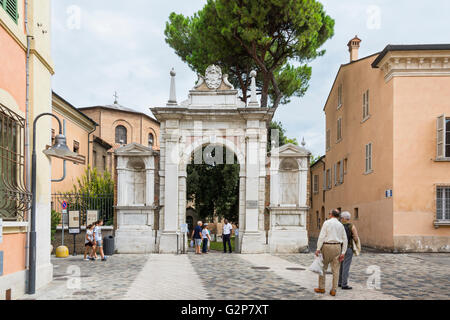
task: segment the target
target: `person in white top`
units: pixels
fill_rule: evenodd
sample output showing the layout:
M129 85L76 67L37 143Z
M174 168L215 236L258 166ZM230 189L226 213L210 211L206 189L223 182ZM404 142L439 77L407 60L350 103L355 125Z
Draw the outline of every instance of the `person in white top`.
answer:
M331 265L333 276L333 285L330 294L335 297L339 276L340 262L343 261L347 249L348 243L347 237L343 224L337 219L340 217L340 213L337 209L330 210L329 218L323 225L318 239L317 246L316 257L322 252L323 260L323 276L319 276L319 288L313 289L317 293L325 293L325 276L329 263Z
M232 226L228 221L227 219L224 219L224 223L222 235L223 241L223 245L224 253L226 253L226 245L228 242L229 252L230 253L232 253L231 240L230 240L232 228Z

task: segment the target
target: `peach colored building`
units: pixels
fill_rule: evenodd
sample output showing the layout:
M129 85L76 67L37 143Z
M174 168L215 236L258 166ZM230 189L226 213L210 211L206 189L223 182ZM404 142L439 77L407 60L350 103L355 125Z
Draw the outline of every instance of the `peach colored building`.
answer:
M50 47L51 39L50 0L31 1L19 0L4 0L0 8L0 158L0 217L2 224L0 231L0 300L18 298L26 292L28 260L28 236L30 229L28 210L31 202L30 184L31 168L31 151L28 146L32 145L32 123L39 114L51 112L51 77L54 73ZM53 269L50 260L50 159L41 152L51 142L50 117L44 117L39 119L36 137L37 163L39 170L36 181L36 194L32 195L36 200L36 288L38 289L52 280Z
M326 156L311 167L312 190L309 229L310 236L317 236L319 227L330 209L335 208L350 212L364 245L397 252L416 251L450 252L450 49L450 45L389 45L381 52L359 59L358 52L361 40L356 37L348 43L351 59L349 63L341 65L324 108L326 119Z
M63 125L63 133L66 137L68 147L74 152L79 154L81 161L77 163L66 160L56 159L52 159L52 194L72 190L73 185L77 183L77 178L83 175L88 165L87 159L89 144L89 139L92 139L91 133L96 129L97 123L81 112L60 96L53 92L52 97L52 113L57 116ZM57 119L52 119L52 143L55 136L58 132L58 128ZM57 181L63 179L62 181Z

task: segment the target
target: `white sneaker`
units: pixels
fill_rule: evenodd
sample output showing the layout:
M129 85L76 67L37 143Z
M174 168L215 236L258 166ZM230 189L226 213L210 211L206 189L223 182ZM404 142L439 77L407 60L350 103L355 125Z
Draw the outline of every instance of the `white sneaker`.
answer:
M89 261L89 259L87 258L85 258L84 261Z

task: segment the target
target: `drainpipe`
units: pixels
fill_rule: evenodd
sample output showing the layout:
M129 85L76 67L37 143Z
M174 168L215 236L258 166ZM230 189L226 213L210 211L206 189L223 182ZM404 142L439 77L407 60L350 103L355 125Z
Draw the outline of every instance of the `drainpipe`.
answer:
M31 191L31 172L30 167L31 162L29 142L29 128L30 110L29 106L30 84L29 77L30 79L30 74L29 69L31 40L34 38L30 35L28 25L28 0L25 0L24 4L25 8L24 13L24 21L27 40L26 57L26 99L25 122L24 134L25 136L24 146L25 156L26 170L25 175L26 189ZM26 256L25 267L28 268L29 264L29 235L26 238L26 248L27 252ZM26 217L27 217L27 221L30 221L30 210L28 210Z
M88 185L89 183L90 178L89 171L90 173L90 144L94 142L92 141L90 141L90 135L96 131L96 126L97 128L98 124L95 124L93 131L89 132L88 135L88 142L87 159L87 167L89 172L88 171L87 179Z

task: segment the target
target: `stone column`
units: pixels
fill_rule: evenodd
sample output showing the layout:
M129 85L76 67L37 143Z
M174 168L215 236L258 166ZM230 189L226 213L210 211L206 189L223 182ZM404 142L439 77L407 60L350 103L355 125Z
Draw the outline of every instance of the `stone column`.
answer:
M124 160L122 156L118 158L117 174L118 179L117 182L117 205L120 206L124 206L127 202L127 186L128 182L127 175L127 171L125 167L125 158Z
M155 169L151 168L147 168L149 169L146 169L146 195L145 202L147 206L153 206L155 201L154 202L155 196L154 197L155 191Z
M180 137L178 133L179 121L177 120L166 120L166 126L165 139L164 144L165 144L164 183L164 220L163 229L160 240L159 253L175 253L177 249L177 232L179 228L178 222L179 216L179 180L179 174L178 170L179 166L179 139Z

